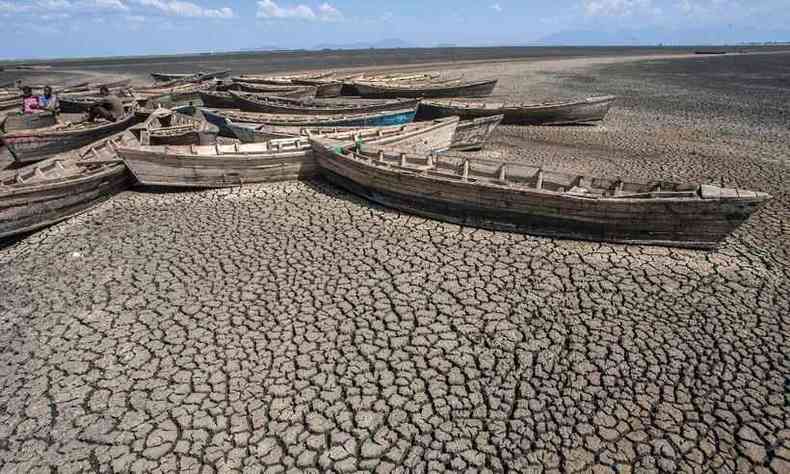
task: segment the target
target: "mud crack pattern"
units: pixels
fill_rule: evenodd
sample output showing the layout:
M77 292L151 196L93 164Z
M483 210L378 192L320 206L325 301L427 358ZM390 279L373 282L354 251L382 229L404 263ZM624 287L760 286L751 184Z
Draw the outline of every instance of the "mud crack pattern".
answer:
M614 130L636 115L639 105L629 102L615 110L607 128L502 128L489 155L543 141L532 158L568 167L619 167L636 177L664 166L691 180L703 173L771 192L778 197L715 252L597 244L482 231L418 218L369 204L320 180L197 192L125 192L95 210L0 249L0 472L561 472L790 472L788 317L790 310L787 167L747 144L730 148L740 167L723 157L706 163L685 153L693 145L680 141L659 155L653 131L630 131L630 141ZM572 155L592 148L591 140L617 156L576 162ZM670 119L654 125L669 134ZM555 149L546 144L556 138L567 144Z

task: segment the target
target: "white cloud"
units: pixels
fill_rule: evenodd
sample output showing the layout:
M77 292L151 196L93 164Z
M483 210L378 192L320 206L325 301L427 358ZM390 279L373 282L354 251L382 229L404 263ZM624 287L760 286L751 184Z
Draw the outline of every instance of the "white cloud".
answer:
M30 6L26 5L20 5L13 3L5 1L0 1L0 14L17 13L27 11L29 10Z
M129 9L121 0L82 0L78 3L84 7L89 8L91 7L104 10L119 10L124 11Z
M233 9L226 7L216 9L204 8L193 3L179 0L135 0L136 3L154 8L168 15L195 18L206 18L229 19L234 17Z
M327 3L322 3L318 9L318 17L326 21L335 21L343 19L343 15L338 9L331 5Z
M258 4L257 17L267 19L296 19L314 21L338 21L343 19L342 13L335 7L326 2L322 4L315 10L309 6L303 4L299 4L292 6L280 6L272 0L261 0L257 2Z
M502 12L503 10L503 9L499 3L495 3L491 5L491 9L492 9L498 12Z
M79 10L128 10L128 7L124 4L122 0L77 0L73 1L67 0L38 0L20 4L14 3L7 1L0 1L0 13L22 13L41 12L45 14L53 14L60 12Z
M626 16L653 11L652 0L583 0L582 5L587 16Z

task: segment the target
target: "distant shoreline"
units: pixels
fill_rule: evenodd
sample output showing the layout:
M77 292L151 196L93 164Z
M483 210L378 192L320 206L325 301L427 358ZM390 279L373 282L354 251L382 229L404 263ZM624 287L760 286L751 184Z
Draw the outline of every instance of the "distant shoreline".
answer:
M711 49L738 52L744 51L753 52L757 51L790 50L790 43L778 43L769 45L744 44L740 45L657 45L635 46L624 45L602 46L598 45L580 46L558 46L536 45L532 46L436 47L345 49L303 50L251 50L220 52L182 53L151 55L132 55L62 58L20 59L0 59L0 67L9 68L14 67L33 68L48 65L55 67L62 65L91 65L167 61L209 60L218 58L237 59L249 59L269 56L300 57L311 57L337 55L350 56L375 53L385 56L393 54L399 55L411 53L422 55L426 52L453 54L461 56L485 56L489 54L497 57L486 57L480 59L495 59L504 55L511 55L515 58L552 56L557 53L561 55L577 52L584 56L595 54L609 55L628 51L635 52L691 52L702 49L707 50Z

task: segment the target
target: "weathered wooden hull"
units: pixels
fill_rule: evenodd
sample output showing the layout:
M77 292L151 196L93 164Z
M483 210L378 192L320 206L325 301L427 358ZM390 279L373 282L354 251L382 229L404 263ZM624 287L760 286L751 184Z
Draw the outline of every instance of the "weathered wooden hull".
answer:
M80 176L34 186L0 187L0 238L32 231L51 225L79 214L105 201L115 194L127 188L131 182L131 176L123 163L109 164L104 171L90 176ZM52 157L49 161L74 159L69 155L79 152L72 151L60 156ZM102 142L86 147L101 146ZM45 163L40 163L32 166L38 166Z
M358 95L371 98L430 98L453 97L482 97L490 95L496 86L497 80L464 83L460 84L436 85L425 84L421 86L417 85L410 86L402 85L386 85L360 82L355 84Z
M65 113L85 113L89 111L92 106L102 101L102 97L97 94L96 95L64 96L59 97L60 112ZM121 101L126 105L136 102L135 98L127 97L120 97Z
M172 81L185 79L198 76L199 73L178 74L170 73L150 73L151 77L158 82L168 82Z
M150 134L150 145L172 145L176 146L185 145L204 145L216 143L217 134L193 130L177 134Z
M477 119L464 121L460 122L456 130L455 137L452 144L452 149L460 151L473 151L482 149L485 145L491 135L502 120L504 116L498 115L499 116L485 117Z
M229 122L226 126L234 135L238 139L245 143L250 143L261 142L276 138L281 138L277 132L267 127L261 128L256 127L256 124ZM336 127L358 128L381 127L398 125L411 122L409 114L400 114L375 120L367 120L363 119L348 121L344 124L332 123L327 122L325 126Z
M124 165L120 164L111 172L76 183L66 182L42 192L31 193L26 196L19 196L19 205L6 204L3 193L0 193L0 238L6 237L39 229L67 219L88 210L106 200L115 194L129 187L130 177Z
M159 186L192 187L237 187L245 184L303 179L317 174L318 170L315 158L308 142L304 141L301 149L250 155L227 154L210 156L193 154L168 154L166 150L149 147L125 148L118 151L140 184ZM458 121L450 119L412 132L370 141L378 146L396 147L403 152L420 153L445 150L450 146Z
M305 99L314 98L316 95L316 87L312 86L283 86L256 84L234 83L229 90L235 90L244 92L264 94L281 97Z
M511 106L503 105L499 107L493 105L487 106L459 101L455 104L451 101L436 102L426 101L421 103L418 112L418 118L427 120L450 116L458 116L464 119L470 119L500 115L505 115L502 124L513 125L549 125L582 124L597 122L604 119L616 97L612 96L590 97L582 100L550 104Z
M148 152L144 149L123 150L125 162L139 183L146 185L161 186L212 188L241 186L245 184L283 181L300 179L315 175L317 171L315 162L309 149L273 154L268 154L255 157L233 158L222 156L207 157L166 155Z
M315 97L322 98L330 98L339 97L343 88L343 82L329 82L306 80L293 80L293 84L311 86L317 87Z
M352 192L382 205L429 218L467 226L542 236L617 243L673 246L691 248L714 249L768 199L761 193L751 193L755 198L696 200L679 199L643 202L633 199L599 201L584 197L513 188L505 184L497 186L480 186L459 176L457 180L438 179L427 173L404 173L392 168L370 166L358 160L349 160L319 143L313 142L316 158L324 176L332 182Z
M326 73L308 74L302 74L291 76L277 76L255 75L247 75L235 76L230 79L234 82L238 82L251 84L274 85L288 85L317 81L332 76L333 72L324 72Z
M25 130L32 130L51 127L57 124L57 119L53 113L49 112L38 112L31 114L14 114L8 115L3 123L3 130L7 133Z
M6 111L15 109L21 111L22 107L22 97L14 97L11 98L0 100L0 111Z
M235 97L228 92L206 91L200 91L199 95L205 107L214 108L238 108L239 105Z
M319 117L307 116L302 121L290 120L280 120L275 116L268 116L265 122L250 122L251 117L241 116L231 113L225 113L203 109L206 120L219 128L221 135L237 136L233 123L263 123L276 126L287 126L310 127L318 126L349 127L379 127L406 124L414 120L416 110L408 109L362 115L344 116L323 116Z
M4 143L18 163L28 163L38 161L54 154L76 149L124 130L134 124L136 119L135 114L131 113L119 121L102 125L95 127L72 131L47 131L17 132L0 136L0 140Z
M365 102L359 101L337 102L339 101L325 102L308 100L290 99L278 97L248 97L243 94L233 94L241 110L253 112L276 114L303 115L331 115L346 114L344 115L370 113L411 108L416 108L420 103L419 99L412 99L371 101Z

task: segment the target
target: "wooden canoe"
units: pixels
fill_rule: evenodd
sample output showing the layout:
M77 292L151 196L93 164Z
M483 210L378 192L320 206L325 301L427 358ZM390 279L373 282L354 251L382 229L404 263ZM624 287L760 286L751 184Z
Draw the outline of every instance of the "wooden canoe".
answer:
M329 142L314 138L312 143L322 173L332 182L380 204L423 216L467 226L526 233L534 235L617 243L659 245L707 249L713 249L772 196L765 193L693 184L679 184L667 182L637 183L552 172L517 162L504 162L453 156L409 155L362 148L361 152L340 149Z
M400 83L396 81L392 83L376 82L355 82L356 90L360 96L374 98L396 98L400 97L423 98L454 97L481 97L491 95L498 81L494 80L470 81L453 80L449 81L433 81L409 83Z
M318 127L327 126L350 127L354 126L365 127L395 125L407 123L413 120L416 110L403 110L391 115L388 111L368 114L317 116L286 114L269 114L246 112L236 109L217 109L204 107L199 109L203 114L206 120L218 127L220 136L231 138L239 138L230 127L231 123L242 124L247 127L256 128L260 125L269 125L285 127ZM195 106L191 113L199 110Z
M40 129L55 126L57 123L57 118L53 112L42 111L29 114L17 113L11 114L6 116L2 124L2 128L5 133L9 133L19 131Z
M30 165L14 171L0 174L0 238L31 231L59 222L87 210L127 187L130 182L130 175L115 150L121 146L135 146L136 140L130 132L123 132L76 150L68 151L36 164Z
M71 95L64 95L59 97L60 113L85 113L89 111L91 107L103 101L103 97L99 95L98 91ZM117 95L124 105L130 105L137 100L133 97L128 97L120 96L119 91L113 91Z
M199 91L198 93L205 107L214 108L240 108L236 98L228 91Z
M487 117L482 117L477 119L461 121L457 127L455 136L451 148L460 151L475 151L483 148L491 135L503 119L502 115Z
M345 127L374 127L398 125L405 124L413 121L416 112L415 108L377 112L365 114L335 115L302 115L268 114L246 112L229 109L201 109L206 119L220 129L220 133L226 136L224 132L229 132L233 136L237 136L234 123L256 128L261 125L296 127L320 127L324 126Z
M280 126L260 125L240 123L231 123L230 126L242 143L258 143L273 140L303 136L325 136L345 132L362 131L369 130L371 127L312 127ZM472 151L482 149L489 137L501 120L501 116L496 116L467 121L459 122L450 149L462 151Z
M316 88L312 86L281 85L250 84L237 82L229 86L227 90L261 94L265 94L283 97L298 98L305 99L314 98L316 93Z
M69 123L31 131L12 132L0 136L0 140L9 150L18 163L26 163L38 161L52 155L79 148L105 137L115 134L128 128L135 123L136 118L135 113L131 112L115 122L100 121L95 123L89 122Z
M316 87L316 92L315 96L319 98L332 98L340 96L343 88L343 82L330 79L295 79L291 82L297 85L312 86Z
M118 79L120 80L111 81L100 83L91 83L90 88L94 90L98 90L105 87L111 90L114 89L119 89L128 88L131 82L131 79Z
M155 82L168 82L187 81L196 82L222 78L229 76L231 71L229 70L221 70L223 71L209 72L202 72L182 74L168 73L150 73Z
M293 84L298 80L322 80L333 76L334 72L322 72L320 73L308 73L283 76L261 75L244 75L236 76L231 78L232 82L237 82L253 84L276 85L288 85Z
M298 137L259 143L224 145L179 147L149 146L119 148L119 153L124 159L128 167L140 183L147 185L191 187L232 187L252 183L301 179L315 175L318 171L308 137ZM450 144L458 122L456 117L430 122L424 122L391 127L351 131L330 135L333 144L373 143L406 152L424 153L446 149Z
M421 102L418 112L418 117L422 119L433 119L448 116L458 116L464 119L468 119L498 115L504 115L503 124L522 125L542 125L583 124L596 122L604 119L616 97L612 96L601 96L582 99L534 104L485 103L462 100L426 100Z
M200 113L192 116L163 108L154 111L144 123L135 128L139 133L139 142L143 145L210 145L217 143L218 128L203 119Z
M21 96L16 96L18 97L14 97L6 99L0 99L0 111L6 111L16 109L18 109L20 112L22 108L22 100Z
M253 112L280 114L311 115L328 115L368 113L417 107L420 99L401 99L366 101L330 101L292 99L280 97L271 97L239 92L230 92L235 98L241 110Z
M151 77L158 82L168 82L177 80L181 80L189 78L198 77L200 73L185 73L180 74L172 73L150 73Z
M381 74L374 74L357 73L335 78L342 83L341 96L360 96L359 92L356 86L356 81L377 82L386 82L391 83L409 81L427 81L434 80L439 77L439 73L403 73Z

